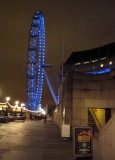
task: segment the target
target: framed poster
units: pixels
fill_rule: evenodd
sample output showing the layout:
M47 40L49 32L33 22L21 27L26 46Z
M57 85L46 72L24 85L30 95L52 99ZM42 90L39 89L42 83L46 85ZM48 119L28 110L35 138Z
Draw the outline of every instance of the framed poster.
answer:
M75 127L74 130L74 141L73 139L74 145L74 156L79 157L92 157L93 153L92 155L92 139L93 131L91 127Z

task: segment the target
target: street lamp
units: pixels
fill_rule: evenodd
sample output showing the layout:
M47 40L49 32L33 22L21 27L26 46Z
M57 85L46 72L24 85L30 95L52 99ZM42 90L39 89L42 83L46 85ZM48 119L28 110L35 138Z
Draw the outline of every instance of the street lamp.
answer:
M15 111L15 116L17 116L17 113L16 112L18 107L19 101L15 101L15 108L16 106Z
M6 101L9 102L10 101L10 97L6 97Z
M19 101L15 101L15 106L17 106L18 108Z
M24 107L26 105L23 103L21 103L21 107Z
M23 113L22 114L23 111L23 107L26 105L23 103L21 103L21 114L20 114L22 117Z

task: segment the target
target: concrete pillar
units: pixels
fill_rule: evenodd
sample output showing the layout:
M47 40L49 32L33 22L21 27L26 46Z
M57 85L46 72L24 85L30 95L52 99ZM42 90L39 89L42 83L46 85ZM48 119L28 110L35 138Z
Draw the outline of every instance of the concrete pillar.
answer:
M88 108L82 107L73 107L72 116L72 126L88 126Z
M65 124L70 124L71 126L72 123L72 119L71 121L72 117L72 108L70 107L65 107Z

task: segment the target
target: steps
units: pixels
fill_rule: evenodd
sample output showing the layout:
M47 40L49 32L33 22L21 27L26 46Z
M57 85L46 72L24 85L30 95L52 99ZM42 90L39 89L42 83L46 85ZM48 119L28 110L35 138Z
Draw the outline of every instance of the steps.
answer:
M93 133L99 132L99 131L92 116L89 110L88 113L88 125L93 128Z

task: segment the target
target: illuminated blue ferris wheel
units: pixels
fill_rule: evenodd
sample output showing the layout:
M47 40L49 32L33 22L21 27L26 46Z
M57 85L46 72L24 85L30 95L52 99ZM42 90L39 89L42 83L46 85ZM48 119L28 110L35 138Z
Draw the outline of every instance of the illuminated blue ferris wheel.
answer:
M44 63L45 57L45 31L44 16L42 11L38 10L39 11L36 11L33 17L32 23L31 26L30 35L28 47L27 67L27 83L28 101L28 109L35 111L40 111L41 109L42 92L44 75L45 75L46 79L47 82L52 95L57 106L58 102L59 103L50 82L46 72L44 68L45 67L50 66Z
M32 110L40 110L41 106L42 90L44 74L44 70L42 66L43 66L45 57L45 29L44 20L44 16L42 12L43 11L36 11L34 15L33 20L31 26L29 42L28 47L28 52L27 65L28 63L27 72L27 78L28 96L28 108Z

